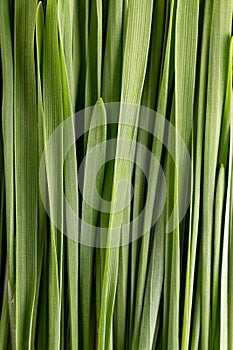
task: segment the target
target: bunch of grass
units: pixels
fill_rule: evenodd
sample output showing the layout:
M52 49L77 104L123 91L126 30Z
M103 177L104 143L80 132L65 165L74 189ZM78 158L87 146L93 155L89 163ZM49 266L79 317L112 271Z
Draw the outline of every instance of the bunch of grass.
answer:
M96 349L100 350L209 349L233 349L233 122L231 105L232 97L232 44L231 36L233 2L229 0L42 0L1 0L0 16L1 86L0 164L0 349ZM87 247L63 235L49 218L41 201L39 186L39 166L43 151L49 138L61 123L76 112L93 105L92 113L85 114L85 125L90 128L75 148L75 124L72 136L74 143L65 160L63 169L50 157L46 158L49 206L62 218L62 227L70 228L64 214L64 203L53 203L51 193L63 191L74 212L85 222L108 229L108 244L106 248ZM182 138L191 156L191 175L190 206L180 224L167 234L166 227L172 212L179 216L177 204L183 198L187 180L185 175L178 179L177 167L165 147L138 126L143 115L139 112L131 114L132 124L125 125L125 114L120 110L118 124L109 125L105 103L118 102L145 106L155 110L168 121ZM167 181L167 195L165 207L157 222L141 237L146 222L152 222L154 204L158 198L158 172L151 164L147 180L138 166L118 158L122 151L122 138L142 144L154 154L164 169ZM115 160L105 164L94 180L92 170L95 164L86 161L82 197L78 187L78 167L83 157L101 143L116 138ZM100 210L94 210L84 200L86 194L92 195L95 186L104 199L114 204L119 197L119 184L123 178L133 184L134 194L129 204L120 212L104 213L98 198L92 198ZM143 221L139 225L123 226L141 214L145 204L145 196L148 200ZM105 163L107 150L103 147L95 151L93 158ZM130 236L132 233L140 238L124 246L120 245L122 235ZM111 249L112 230L118 226L119 245ZM122 188L122 205L130 199L130 193ZM62 157L65 140L61 139L56 157ZM182 153L176 148L176 161L182 164ZM132 147L123 145L126 158L132 151ZM77 227L77 236L84 234L82 225ZM142 156L136 147L135 158ZM96 119L103 125L94 127ZM58 173L61 181L56 181Z

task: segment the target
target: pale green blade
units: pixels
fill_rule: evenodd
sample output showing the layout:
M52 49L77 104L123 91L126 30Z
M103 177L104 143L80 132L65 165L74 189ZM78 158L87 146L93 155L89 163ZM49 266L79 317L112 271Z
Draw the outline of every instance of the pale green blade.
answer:
M74 78L73 54L73 29L74 23L73 25L74 18L75 2L74 0L66 1L62 0L58 0L58 13L59 33L61 50L64 57L64 61L65 69L68 81L69 92L70 94L72 106L72 111L75 107L75 101Z
M45 143L63 119L62 75L60 57L60 49L58 39L58 11L57 4L50 0L48 0L46 8L43 57L43 70L42 88L43 96L44 118ZM48 287L48 320L49 334L48 345L51 349L60 347L62 338L60 330L61 324L61 312L62 300L61 300L63 280L63 236L50 222L50 231L48 241L48 277L50 282ZM63 190L63 185L59 180L63 178L63 169L57 169L57 161L46 154L46 161L48 185L48 192L50 209L52 216L55 211L61 219L61 226L63 223L63 212L62 203L54 203L49 195L55 191L59 193ZM56 153L58 158L63 156L63 141L61 136L59 147Z
M175 127L177 132L182 138L189 152L191 148L191 135L194 112L194 102L195 82L198 34L199 8L199 1L187 1L177 0L175 31L175 123ZM179 334L180 330L179 325L180 301L181 294L180 293L182 287L181 282L181 273L182 249L183 236L185 232L181 224L173 233L172 261L171 276L171 287L169 316L168 347L173 346L174 349L179 349ZM178 211L180 204L185 201L188 194L188 189L189 173L190 169L185 170L186 164L183 164L183 170L177 175L175 170L174 195L174 219L180 220ZM176 148L176 157L175 161L177 167L182 161L182 150ZM176 221L174 223L176 228Z
M121 76L122 68L122 55L123 13L123 0L116 1L114 0L109 0L108 3L107 31L105 48L103 60L103 67L102 90L102 95L105 102L119 102L120 97L120 93L122 74Z
M211 338L212 336L211 342L211 346L220 347L220 344L217 343L217 333L219 333L217 327L219 323L220 316L219 311L220 311L219 292L221 265L221 258L220 253L221 243L222 221L223 209L225 197L225 170L223 165L221 165L218 175L215 200L215 208L214 231L214 236L213 259L213 269L212 292L212 307Z
M94 105L97 100L101 95L102 73L102 16L102 0L93 0L91 3L90 29L88 40L88 51L86 63L86 70L85 93L85 108L89 107ZM90 123L90 117L88 113L85 117L85 124L88 128ZM84 150L86 150L87 134L84 138L85 139Z
M42 47L43 36L44 26L44 16L42 4L40 1L37 8L36 19L36 38L37 68L37 96L38 118L38 164L40 162L44 146L43 113L42 97L41 84L41 75L40 71L41 67ZM47 220L46 213L40 198L38 198L38 228L37 251L38 249L37 258L37 283L36 292L34 300L34 309L35 309L32 326L32 344L34 344L36 335L38 307L39 296L39 292L41 276L46 234L47 232Z
M78 348L79 340L78 328L79 322L78 318L79 314L79 309L78 304L79 300L78 293L78 245L77 243L79 231L79 226L77 221L77 227L76 232L72 232L72 237L70 237L68 233L67 248L67 266L68 278L68 293L70 300L69 304L70 318L70 339L72 348L76 349ZM75 80L72 74L73 70L73 63L72 58L73 56L72 27L66 32L61 22L59 22L60 34L61 38L60 43L60 56L63 99L63 109L64 119L73 117L75 102L76 90L77 88L74 84ZM64 162L64 175L65 195L68 202L75 214L79 217L78 179L75 140L75 128L74 121L71 122L72 130L69 130L69 134L64 136L64 143L69 142L70 138L73 140L73 144L68 153ZM68 216L66 219L66 229L69 233L72 229L72 223L69 222ZM68 12L68 20L72 15L72 8L70 8ZM61 331L63 331L63 337L65 337L63 322ZM62 321L64 322L64 316Z
M85 108L89 107L95 104L97 100L101 96L102 74L102 50L103 52L102 43L102 24L103 16L102 1L98 0L94 0L88 5L86 5L86 13L90 12L90 16L86 18L87 23L84 31L85 37L84 43L86 54L86 59L84 63L86 67L86 72L85 83L81 85L84 87L85 94L84 99L85 103L84 104ZM91 268L93 261L93 249L91 248L80 246L80 264L82 264L80 271L83 272L83 266L89 266ZM88 337L87 332L90 316L90 308L82 317L85 321L83 340L89 344L89 341L93 341L92 337ZM91 115L88 110L84 115L84 127L87 131L89 129ZM88 132L84 136L84 155L86 151L88 139ZM84 294L82 289L81 304L85 305L86 292ZM92 276L92 271L88 271L89 276ZM89 308L90 301L89 299L87 302ZM83 278L84 274L82 274L82 285L83 283ZM90 283L90 277L87 279ZM84 271L87 271L85 267ZM90 28L89 25L89 20L90 22ZM87 7L90 6L90 9Z
M105 102L118 102L120 98L122 73L122 49L123 27L123 1L110 0L103 3L104 17L106 14L106 39L103 57L102 95ZM101 300L102 281L104 273L105 253L105 249L99 249L101 250L96 252L96 257L97 271L96 282L97 290L96 288L97 297L96 301L97 307L97 326L98 328ZM114 167L114 161L106 162L105 169L105 174L102 197L106 200L111 201L112 187L112 182ZM108 227L109 215L108 213L100 212L100 227ZM116 138L117 132L117 126L115 125L108 124L108 138ZM117 113L117 111L112 111L112 113Z
M162 297L162 290L164 274L164 259L165 225L165 215L164 213L156 224L154 231L151 232L153 244L149 259L149 268L146 282L145 291L144 302L142 312L140 332L139 341L139 349L145 349L152 350L153 346L154 338L157 338L156 332L158 327L159 311L159 307Z
M167 288L169 288L168 294L169 296L169 301L166 300L168 309L167 328L167 338L163 344L164 348L166 343L168 348L172 346L177 350L178 346L179 320L179 307L180 285L180 228L178 227L171 232L167 232L166 235L168 253L165 257L169 275L167 277ZM178 197L177 175L177 171L172 160L170 156L168 157L167 172L168 185L167 206L167 212L166 221L167 223L173 211L174 214L174 205ZM173 99L170 122L175 125L175 96ZM176 220L179 213L175 212L175 216L174 225ZM175 139L172 147L176 148Z
M227 107L226 109L230 115L230 135L229 166L228 185L231 189L230 198L230 203L229 224L230 245L229 260L229 297L229 315L231 315L233 310L233 238L232 240L233 234L233 116L232 112L233 108L232 103L232 66L233 42L233 38L231 38L230 46L229 59L229 69L228 82L229 84L227 88L226 99L225 103ZM229 323L229 333L228 346L233 348L233 321L230 317L228 321ZM230 169L230 163L232 168ZM230 97L228 101L228 96ZM229 179L231 175L231 180Z
M114 349L119 350L126 348L128 332L129 328L128 327L129 318L128 317L128 304L127 300L128 294L128 290L129 282L128 284L129 270L129 247L130 246L126 245L119 248L119 258L118 279L116 293L116 298L114 311L113 330L113 345ZM123 225L130 222L130 207L125 210L123 218ZM129 231L127 227L122 226L121 236L129 235Z
M194 310L193 311L193 323L191 337L190 341L192 350L198 350L200 347L201 335L200 337L201 331L201 272L201 261L199 258L199 263L197 267L198 273L198 279L197 283L195 299L194 298L193 306Z
M89 34L90 26L90 2L85 0L76 1L77 9L77 19L79 31L80 35L79 36L80 60L80 66L79 87L77 97L77 106L78 110L85 108L85 97L86 91L85 87L86 83L87 68L88 52ZM99 96L98 96L93 103L95 103Z
M39 199L39 226L40 236L39 236L41 240L40 245L44 244L44 249L40 249L40 254L38 255L39 265L41 268L41 276L38 272L38 282L37 296L38 310L36 316L33 321L34 323L33 327L36 329L35 342L37 347L38 343L43 348L48 348L48 341L47 323L45 317L47 314L47 289L44 284L47 283L46 276L47 272L43 266L43 262L45 264L46 259L45 254L46 256L47 238L46 240L47 232L47 218L45 210L42 203L41 199ZM44 26L44 13L43 9L42 2L39 2L37 9L36 26L36 42L37 64L37 91L38 113L38 159L40 163L41 158L44 148L44 115L43 111L42 90L42 86L41 82L42 76L41 71L42 67Z
M73 7L73 13L72 11L73 17L72 39L72 72L71 72L73 79L73 96L72 100L73 102L73 111L77 111L78 98L78 94L80 89L79 83L79 79L81 75L81 31L79 27L79 10L78 5L79 7L79 2L75 1Z
M93 208L101 208L101 199L95 196L95 191L100 194L102 193L103 182L104 178L104 165L98 172L98 164L105 165L106 145L105 143L107 134L107 118L103 100L100 98L95 105L92 112L87 144L84 179L82 210L82 221L92 226L93 228L98 227L98 219L99 215L98 210ZM81 245L80 250L80 293L81 303L82 325L82 340L83 348L89 349L93 348L95 340L94 337L94 322L93 313L94 309L93 298L93 291L94 287L93 282L93 268L94 248ZM83 223L81 226L81 235L87 235L87 229ZM93 200L92 207L84 198L89 198ZM93 237L92 244L95 244L95 237ZM97 229L92 231L92 234L98 231ZM91 174L98 175L96 177Z
M230 44L229 56L228 79L228 85L226 91L226 96L223 120L226 124L223 127L222 131L227 133L222 135L230 137L230 142L226 139L225 147L229 146L229 153L227 181L227 190L225 206L223 235L222 254L221 276L220 293L221 297L220 306L220 349L227 348L232 345L232 341L233 341L231 332L232 328L232 324L230 312L232 309L232 301L231 296L228 302L228 295L230 295L230 288L232 288L232 277L231 275L232 271L230 263L232 258L231 248L232 242L231 232L232 228L232 214L231 210L232 198L232 173L233 161L232 126L232 38ZM227 154L227 147L224 153L222 153L225 159ZM229 127L228 132L223 129ZM231 125L228 125L230 121Z
M165 255L164 280L163 303L163 330L162 328L163 335L162 348L167 350L168 344L169 323L170 313L170 299L171 291L172 255L173 236L173 232L165 234ZM166 156L165 171L168 176L168 180L167 184L168 188L167 191L166 218L167 222L173 207L174 202L173 198L174 194L174 185L173 187L174 179L174 164L171 159L168 152ZM173 92L172 109L171 107L170 122L174 126L175 111L174 102L174 94ZM175 145L172 146L175 147Z
M224 222L223 249L222 254L221 285L221 292L220 290L221 298L220 307L218 311L219 316L218 321L218 326L220 322L220 346L222 347L226 346L231 347L232 343L232 338L231 331L232 327L230 322L229 327L228 335L226 332L228 328L223 326L226 321L228 324L228 311L230 313L231 308L231 304L227 302L228 289L230 288L231 279L229 277L229 287L228 286L228 270L231 271L231 264L228 268L228 250L230 247L231 242L230 241L231 214L230 213L230 189L232 185L231 180L232 168L232 140L230 136L231 130L230 126L232 122L232 38L231 40L229 50L228 76L225 100L225 104L223 113L221 134L220 143L219 158L219 162L223 162L224 165L229 164L228 174L228 185L226 198L225 217L221 218ZM229 240L229 248L228 247L228 238ZM216 312L214 308L213 312ZM229 235L229 238L226 237ZM215 295L214 293L213 299Z
M232 165L231 176L231 184L229 178L229 185L231 189L230 198L230 205L229 226L230 244L230 248L229 257L230 255L229 264L229 315L232 315L233 305L233 293L232 295L233 287L233 238L232 240L233 234L233 165L231 164ZM233 321L231 317L229 317L228 322L229 331L228 346L230 349L233 345ZM231 144L230 149L231 149L230 153L231 161L232 163L233 153L233 118L231 118Z

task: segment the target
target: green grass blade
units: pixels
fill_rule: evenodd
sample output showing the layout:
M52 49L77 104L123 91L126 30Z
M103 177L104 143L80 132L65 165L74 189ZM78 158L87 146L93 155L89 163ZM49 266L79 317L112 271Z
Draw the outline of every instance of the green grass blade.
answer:
M233 293L232 295L233 287L233 270L232 266L233 262L233 238L232 240L233 234L233 167L231 163L232 168L231 173L231 186L229 181L229 183L230 189L231 187L230 202L230 218L229 225L230 229L229 233L230 237L230 251L229 258L230 256L229 263L229 267L230 265L229 272L229 315L233 314L232 313L233 307ZM231 317L229 317L228 322L229 332L228 347L232 348L233 344L233 322ZM230 154L231 160L233 157L233 141L232 143L233 137L233 121L231 117L231 139Z
M169 321L171 286L171 278L172 256L173 233L169 233L165 235L165 264L164 281L163 304L163 335L162 348L167 350L168 344ZM167 203L166 206L166 220L168 220L171 211L173 206L173 200L174 190L172 185L170 185L174 183L174 165L171 160L168 153L166 157L165 170L166 174L169 174L168 181ZM174 104L174 92L173 94L172 107L170 117L170 121L173 126L174 122L175 109Z
M191 145L191 134L194 111L194 99L196 66L198 35L199 5L198 0L194 3L190 1L185 2L177 0L175 35L175 126L178 133L179 133L189 150ZM172 262L171 275L171 289L169 319L168 346L173 346L174 350L180 347L179 337L180 297L180 289L183 287L180 284L181 276L180 271L181 267L180 262L182 258L182 245L184 232L181 226L173 232ZM174 195L174 212L175 216L181 201L185 201L188 186L187 182L188 178L187 173L178 174L181 179L175 174L175 181L179 181L174 183L175 192ZM182 150L176 148L176 163L182 162ZM179 215L177 212L177 217L179 221Z
M63 0L58 0L58 13L59 33L61 49L64 55L64 60L65 68L67 76L69 89L73 108L74 110L75 104L74 84L73 63L73 27L74 13L75 5L73 0L66 2Z
M229 224L230 196L230 190L231 180L229 180L229 185L227 191L226 213L225 216L224 234L223 241L222 255L221 278L221 287L220 317L220 349L224 349L228 347L228 339L229 335L228 324L228 318L230 317L229 313L228 296L229 290L228 292L229 268L229 264L228 260L229 254ZM232 171L232 166L231 169Z
M222 257L221 276L220 295L221 293L220 310L220 348L223 349L231 346L233 341L231 332L232 328L232 324L230 312L232 309L232 301L231 296L228 304L228 295L230 295L230 289L232 285L232 278L230 274L232 273L230 262L231 262L231 249L232 239L230 233L231 233L232 215L231 209L232 193L232 168L233 156L232 133L232 44L233 42L231 38L229 54L228 79L228 85L226 91L225 107L224 111L223 120L225 123L222 128L222 135L226 136L225 143L220 147L227 147L229 144L229 153L225 148L225 153L221 153L226 160L226 155L229 154L229 156L227 180L227 192L226 196L224 225L223 236ZM230 142L226 139L228 134Z
M110 0L107 7L104 2L104 14L106 14L106 26L107 26L105 47L103 57L103 66L102 89L102 95L105 102L118 102L120 98L122 66L122 44L123 22L123 0L118 1ZM96 262L98 274L97 275L96 282L97 290L96 288L97 298L96 302L97 306L97 326L99 322L101 299L101 290L104 271L105 253L105 249L101 249L96 252ZM102 197L106 200L111 201L112 183L110 180L113 176L113 162L108 162L105 166L105 176ZM100 227L108 227L109 213L100 212ZM108 125L108 138L115 138L117 133L117 127L114 125Z
M212 301L212 320L211 324L212 328L211 334L212 340L211 345L220 346L216 344L216 338L217 328L219 313L219 296L220 274L220 265L221 267L220 258L221 237L222 225L222 221L223 209L225 197L225 170L223 165L221 165L218 176L216 191L215 204L215 210L214 233L214 237L213 260L213 271L212 294L213 292Z
M232 37L230 43L229 48L229 52L228 73L227 84L225 100L223 115L221 131L220 145L219 154L218 159L219 157L219 163L224 165L224 167L226 166L228 157L228 152L230 140L230 135L231 115L231 111L232 89L232 59L233 47L232 49L233 43L233 39Z
M199 259L198 273L198 277L194 305L194 310L193 323L191 337L191 349L194 350L198 350L200 347L200 343L201 335L200 337L201 331L201 272L201 262Z
M77 106L78 110L85 108L85 98L86 90L85 88L87 71L88 49L89 38L90 22L90 2L85 0L80 0L76 3L77 7L77 11L78 19L77 17L79 31L80 33L79 37L80 59L80 69L79 84L80 88L78 90L77 102ZM100 95L99 95L93 103L95 103L97 99Z
M102 193L103 182L104 178L104 166L99 173L98 172L98 164L105 164L106 145L104 143L106 140L107 132L106 125L107 119L104 104L102 99L99 99L94 107L92 112L87 144L87 148L85 168L82 211L82 220L93 227L98 227L98 211L91 208L85 200L91 194L94 201L93 207L100 208L101 204L99 198L93 195L96 187L97 193ZM82 318L83 348L91 349L94 345L93 303L93 268L94 248L91 247L81 246L80 253L80 288L81 306ZM81 224L81 235L87 234L85 226ZM92 174L98 174L99 177L93 179ZM88 160L88 154L93 148L93 150ZM100 144L98 148L94 148L99 144ZM93 244L95 243L93 239Z
M104 13L103 16L106 16L106 40L103 57L102 95L105 102L118 102L120 98L122 70L122 49L123 27L123 0L117 1L111 0L103 4ZM101 249L96 256L97 269L99 269L97 281L97 318L99 321L99 315L100 311L102 282L104 273L105 249ZM106 200L111 201L112 187L112 181L109 180L113 178L114 162L112 161L105 164L105 177L102 196ZM109 213L100 212L100 227L108 227ZM116 138L117 132L117 127L114 125L108 125L108 138Z
M49 0L46 7L43 58L43 74L42 85L44 113L44 117L45 143L56 128L63 120L63 100L62 77L60 54L60 49L58 39L59 34L58 29L58 9L57 4ZM51 221L48 243L48 276L49 280L48 301L48 316L49 338L48 343L50 348L58 349L61 345L62 336L60 331L61 323L61 316L62 300L61 300L63 285L63 235L55 228ZM63 189L63 183L58 180L63 178L63 169L57 169L57 162L46 155L46 161L48 184L48 193L56 191L60 194ZM63 212L62 203L54 203L50 197L50 209L53 216L54 210L61 218L61 224L64 224L62 220L63 216ZM62 157L63 153L63 141L61 137L60 143L60 147L57 151L57 157Z
M233 38L231 38L230 46L229 59L228 84L229 82L228 88L227 86L228 91L226 95L227 96L230 95L229 102L226 97L226 105L228 105L229 113L231 117L230 120L230 135L229 166L228 185L231 189L230 198L230 207L229 224L230 232L229 230L230 240L229 265L230 266L229 275L230 276L229 281L229 315L231 315L233 311L233 238L232 240L233 234L233 117L232 112L233 108L232 103L232 68ZM229 325L229 334L228 345L230 348L233 347L233 321L231 317L228 319ZM229 169L231 165L231 170ZM230 183L231 180L231 185Z
M3 137L5 178L6 198L6 215L7 237L7 249L8 253L7 257L8 271L8 276L9 282L8 286L9 290L9 296L8 300L9 304L9 313L11 328L11 338L12 348L15 349L15 276L16 272L15 259L15 232L14 234L15 222L14 214L15 208L15 195L14 172L14 131L13 86L13 44L11 39L13 30L11 27L11 17L12 9L10 3L7 1L3 1L0 10L0 34L2 66L3 85L2 102L2 127Z
M102 12L102 0L95 0L91 2L90 30L88 41L88 52L86 64L86 71L85 94L85 108L89 107L94 105L97 100L101 95L102 75ZM85 125L90 126L89 114L85 115ZM84 138L85 142L84 146L84 150L86 149L87 135L85 135Z
M79 10L78 8L79 2L75 2L73 8L73 19L72 38L73 36L72 45L72 64L73 84L74 84L73 89L73 108L75 112L77 107L78 101L78 95L80 88L79 84L79 80L81 73L81 38L79 24Z
M48 344L47 339L48 339L47 324L45 317L47 314L46 306L47 308L47 289L45 284L47 281L46 276L46 272L47 273L43 264L46 259L46 251L47 241L46 237L47 233L47 217L41 199L39 199L39 237L42 241L38 244L41 248L44 243L44 249L40 249L40 253L38 256L39 266L41 266L41 272L42 276L38 273L38 285L40 281L39 287L37 290L37 297L38 309L36 317L34 319L34 323L33 328L37 329L36 330L35 341L36 347L38 343L43 348L47 348ZM38 113L38 159L40 162L44 147L44 116L42 96L42 76L41 72L42 66L43 49L44 31L44 12L42 2L39 2L37 9L36 26L36 41L37 63L37 91Z
M164 213L161 217L155 227L152 238L153 243L152 250L149 260L149 266L145 289L145 294L141 322L139 342L139 348L151 350L153 349L153 343L156 333L157 320L159 313L159 307L162 296L162 291L164 272L164 247L165 237L164 230L165 232Z
M113 348L117 350L126 349L128 330L128 312L127 314L128 306L127 302L128 292L128 273L129 253L129 249L128 244L119 248L119 257L118 280L116 292L116 298L114 311L113 338ZM130 220L130 206L124 211L123 223L127 224ZM128 228L122 227L121 236L129 235Z
M177 131L182 138L189 150L191 145L191 133L194 111L194 96L198 34L199 6L199 2L186 1L185 2L177 0L175 35L175 127ZM182 225L173 232L172 260L171 275L171 287L170 302L169 319L168 346L178 350L180 346L179 337L180 328L179 324L180 310L181 275L180 271L182 267L181 263L182 255L182 245L184 232ZM177 174L175 170L174 195L174 218L179 220L178 206L184 201L188 194L188 174L185 172ZM176 148L176 166L182 162L182 150Z
M118 1L110 0L108 7L107 33L106 40L103 63L102 94L105 102L118 102L120 97L121 80L122 58L122 40L123 18L123 1L121 0Z
M34 37L37 5L35 1L29 3L16 1L14 9L14 36L15 40L14 51L14 119L15 137L16 205L16 349L30 348L32 345L32 328L34 311L34 303L36 291L37 273L37 245L38 223L36 212L38 213L38 170L37 155L37 127L38 119L36 101L36 89L34 51ZM21 45L23 41L25 44L23 52Z
M41 75L40 71L41 67L42 47L44 26L44 16L42 4L40 1L37 8L36 19L36 43L37 65L37 97L38 119L38 164L40 162L43 150L44 144L43 119L43 105L42 101L41 80ZM42 202L40 198L38 198L38 226L37 249L37 279L36 290L33 307L35 311L34 313L32 325L32 339L31 343L34 344L35 342L37 317L39 296L39 291L43 259L45 240L46 235L47 231L46 229L47 223L46 213L43 206Z
M75 101L76 93L75 78L73 75L73 36L72 27L73 7L66 8L63 3L59 4L62 8L60 13L61 17L65 16L65 20L71 25L67 27L66 22L59 21L60 37L60 56L62 79L63 105L63 109L64 119L72 116L74 112ZM77 349L79 342L78 326L79 322L78 318L79 312L79 308L78 304L79 300L78 295L78 246L77 242L79 231L77 226L76 232L72 232L75 242L69 237L67 241L67 250L68 254L67 259L68 285L68 293L70 300L69 306L70 316L70 336L72 348ZM75 127L73 122L72 125L72 132L64 136L64 143L68 142L71 137L74 143L68 153L64 162L64 174L65 194L68 202L77 216L79 215L78 180L75 141ZM69 218L66 218L66 229L70 232L72 228L70 225Z

